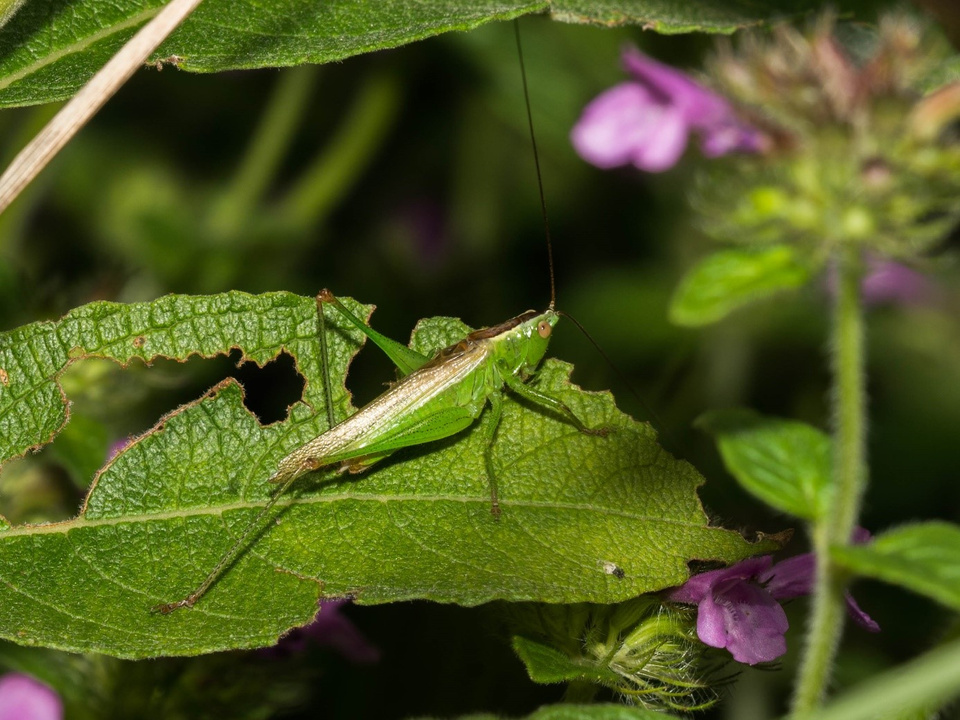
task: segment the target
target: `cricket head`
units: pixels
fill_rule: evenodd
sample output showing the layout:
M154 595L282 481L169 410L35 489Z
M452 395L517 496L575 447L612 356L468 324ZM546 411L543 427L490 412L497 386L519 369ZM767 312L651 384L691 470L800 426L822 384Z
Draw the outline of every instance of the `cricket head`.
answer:
M520 324L517 329L521 332L523 339L522 345L523 349L521 360L520 369L525 372L533 372L546 354L554 327L561 316L551 308L542 313L531 313L531 317Z
M530 310L499 325L475 331L467 337L472 341L489 343L492 347L492 353L501 369L512 374L518 374L525 376L533 372L546 353L553 328L559 318L559 313L551 309L541 312Z

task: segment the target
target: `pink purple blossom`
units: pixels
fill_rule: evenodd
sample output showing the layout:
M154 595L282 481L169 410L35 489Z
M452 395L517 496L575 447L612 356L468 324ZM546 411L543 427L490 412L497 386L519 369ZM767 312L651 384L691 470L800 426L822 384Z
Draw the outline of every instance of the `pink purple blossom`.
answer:
M303 627L294 629L286 635L273 648L267 648L264 652L276 656L286 656L301 653L311 646L329 648L336 651L349 661L358 664L375 664L380 658L380 650L371 643L341 611L342 607L351 601L345 599L321 600L319 611L313 621Z
M571 140L578 153L587 161L602 168L611 168L632 163L641 170L659 172L670 168L678 161L692 132L699 134L701 150L709 158L737 151L756 152L761 148L761 133L739 119L726 99L698 83L680 71L653 60L630 46L623 53L623 63L634 79L611 88L589 103L571 132Z
M10 673L0 677L0 720L63 720L63 707L61 699L52 689L29 676L19 673Z
M922 304L930 300L933 293L929 279L919 272L899 263L882 259L874 256L867 259L867 273L862 282L861 286L864 302L873 305L887 303L910 304Z
M770 556L747 559L728 568L697 574L667 595L668 600L698 605L697 633L700 640L711 647L726 648L738 662L752 665L777 659L786 652L785 632L790 627L780 601L810 594L815 572L815 555L807 552L774 565ZM870 632L878 632L880 628L874 620L861 610L848 592L846 598L848 612L856 623ZM870 537L868 531L857 529L853 542L866 542Z

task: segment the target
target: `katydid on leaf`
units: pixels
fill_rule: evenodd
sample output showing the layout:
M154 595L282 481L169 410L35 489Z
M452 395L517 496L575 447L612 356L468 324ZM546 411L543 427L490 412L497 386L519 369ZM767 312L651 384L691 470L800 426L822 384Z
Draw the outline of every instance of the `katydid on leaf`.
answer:
M493 444L502 413L504 389L563 419L585 434L607 435L608 428L589 429L565 403L526 384L546 354L552 332L561 314L556 311L551 242L547 231L551 300L545 312L530 310L500 324L471 332L465 338L427 357L373 330L347 308L328 290L322 290L316 298L327 399L328 429L283 458L269 481L281 486L194 592L177 602L157 606L153 609L164 614L195 604L232 563L274 504L301 475L338 464L340 472L360 473L400 449L440 440L461 433L476 422L489 404L493 420L486 425L485 469L490 490L492 514L497 518L501 512L492 458ZM383 351L397 367L401 379L377 398L338 424L333 423L326 339L325 306L331 305ZM538 178L540 173L531 119L530 130ZM542 186L539 193L546 219ZM527 96L526 77L523 73L524 92Z
M321 328L320 339L326 367L324 305L332 304L392 359L403 377L396 384L360 410L297 449L282 459L270 482L283 484L196 590L181 601L157 606L156 611L166 614L183 607L192 607L225 570L268 512L294 481L308 472L339 464L341 472L359 473L402 448L423 444L453 436L474 424L489 403L494 420L489 423L484 462L491 495L491 511L495 517L501 513L492 458L493 445L502 410L504 388L526 400L562 417L583 433L607 435L607 428L589 429L565 403L525 384L545 355L553 328L561 316L552 305L542 312L530 310L496 326L477 330L428 358L372 330L346 308L326 289L316 297Z

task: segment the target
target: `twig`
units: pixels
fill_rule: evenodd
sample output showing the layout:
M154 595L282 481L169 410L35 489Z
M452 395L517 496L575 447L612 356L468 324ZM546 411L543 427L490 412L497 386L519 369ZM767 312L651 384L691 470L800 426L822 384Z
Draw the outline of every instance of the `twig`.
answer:
M146 59L203 0L171 0L161 11L116 53L15 158L0 178L0 214L4 211L19 194L136 70L142 66Z

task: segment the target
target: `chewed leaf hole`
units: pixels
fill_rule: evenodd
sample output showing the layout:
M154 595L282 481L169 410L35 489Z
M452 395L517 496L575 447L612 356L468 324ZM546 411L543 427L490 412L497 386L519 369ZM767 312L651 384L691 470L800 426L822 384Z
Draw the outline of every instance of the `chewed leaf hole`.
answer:
M245 389L244 405L256 416L261 424L266 425L286 419L289 407L301 399L304 387L304 377L298 373L293 357L284 351L275 359L260 367L251 362L243 363L232 373Z
M52 441L27 457L5 461L0 476L0 514L16 522L59 520L75 515L84 491L96 473L125 440L147 431L168 413L203 396L210 389L231 376L244 387L244 406L264 425L285 420L289 407L301 399L305 384L292 356L284 352L261 368L251 361L239 364L241 356L239 350L212 358L192 357L184 362L160 358L153 360L149 366L137 360L124 369L111 360L92 358L73 363L58 379L71 404L69 420Z

